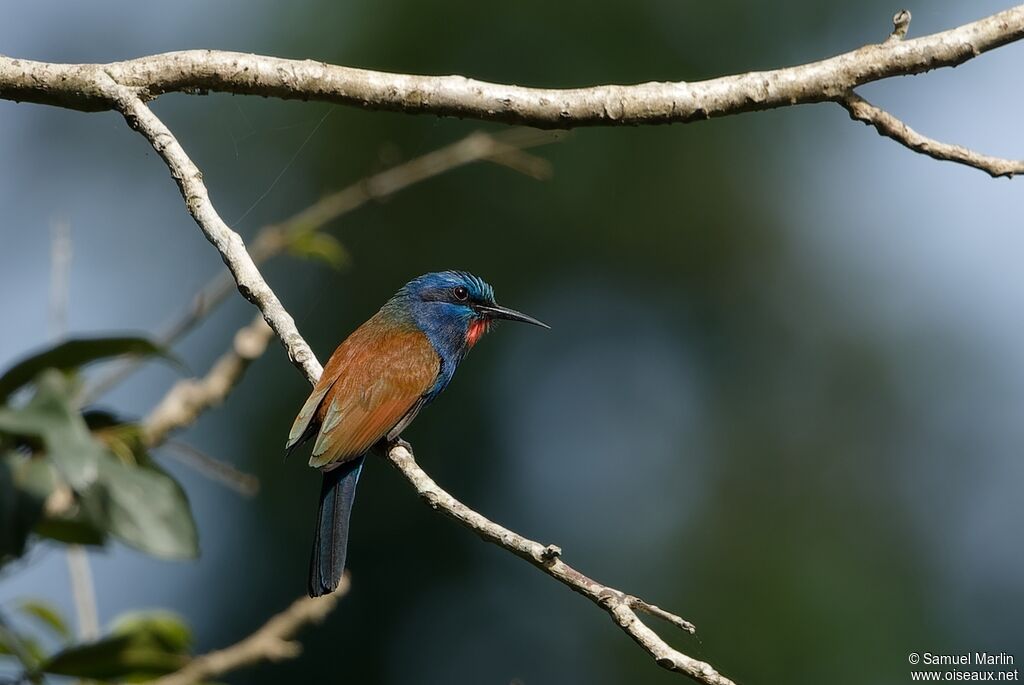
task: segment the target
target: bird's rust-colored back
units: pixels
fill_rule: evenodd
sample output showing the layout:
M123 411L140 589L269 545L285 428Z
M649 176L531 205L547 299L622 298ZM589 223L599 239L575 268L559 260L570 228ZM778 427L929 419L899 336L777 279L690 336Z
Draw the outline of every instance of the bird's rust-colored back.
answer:
M413 326L396 325L380 312L352 333L332 354L317 385L295 420L289 438L289 448L312 436L313 429L318 431L310 462L311 466L320 467L345 461L363 454L394 427L411 411L415 411L422 397L436 382L441 362L425 334Z

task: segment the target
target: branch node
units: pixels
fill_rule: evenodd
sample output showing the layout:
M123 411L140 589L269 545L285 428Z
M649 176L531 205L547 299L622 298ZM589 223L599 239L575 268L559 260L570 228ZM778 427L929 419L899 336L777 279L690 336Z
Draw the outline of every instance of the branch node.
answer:
M693 624L679 616L647 602L633 595L627 595L625 598L625 604L635 611L639 611L656 618L659 618L690 634L696 634L696 629Z
M624 605L624 594L612 588L604 587L597 594L597 601L604 607L610 610L617 606Z
M886 39L885 43L897 42L903 40L907 34L912 16L910 11L906 9L902 9L895 13L892 20L893 24L893 29L891 33Z
M550 544L545 547L541 553L541 560L545 562L551 562L561 556L562 552L561 548L558 545Z

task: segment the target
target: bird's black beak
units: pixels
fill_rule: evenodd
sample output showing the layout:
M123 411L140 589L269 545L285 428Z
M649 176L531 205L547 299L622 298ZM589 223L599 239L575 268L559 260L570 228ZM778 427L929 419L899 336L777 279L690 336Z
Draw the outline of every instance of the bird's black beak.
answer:
M548 329L550 329L550 326L534 318L515 310L497 305L476 305L475 310L480 314L491 319L502 319L527 323Z

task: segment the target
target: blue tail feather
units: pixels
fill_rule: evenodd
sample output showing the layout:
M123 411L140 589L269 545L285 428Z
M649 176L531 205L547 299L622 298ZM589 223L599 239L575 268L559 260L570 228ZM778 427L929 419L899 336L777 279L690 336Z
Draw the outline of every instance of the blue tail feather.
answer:
M345 565L350 516L357 484L365 457L361 456L330 470L322 472L323 478L316 532L310 563L308 592L312 598L333 592L340 582Z

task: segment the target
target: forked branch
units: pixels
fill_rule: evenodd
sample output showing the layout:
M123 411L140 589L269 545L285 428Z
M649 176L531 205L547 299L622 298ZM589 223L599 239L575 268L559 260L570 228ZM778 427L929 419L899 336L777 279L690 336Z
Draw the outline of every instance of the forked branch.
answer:
M892 77L920 74L936 68L953 67L1024 37L1024 4L949 30L906 41L910 13L901 10L894 18L895 29L887 39L827 59L791 67L724 76L697 82L676 81L563 89L533 88L479 81L459 76L433 76L389 73L327 64L224 51L199 50L165 53L110 64L57 64L0 56L0 99L40 103L85 111L122 110L126 92L143 102L170 92L191 93L220 92L290 99L317 100L370 109L461 117L546 128L684 123L717 117L810 103L833 102L843 105L856 87ZM934 156L974 166L972 155ZM920 145L907 147L930 154ZM906 145L907 137L891 136Z

